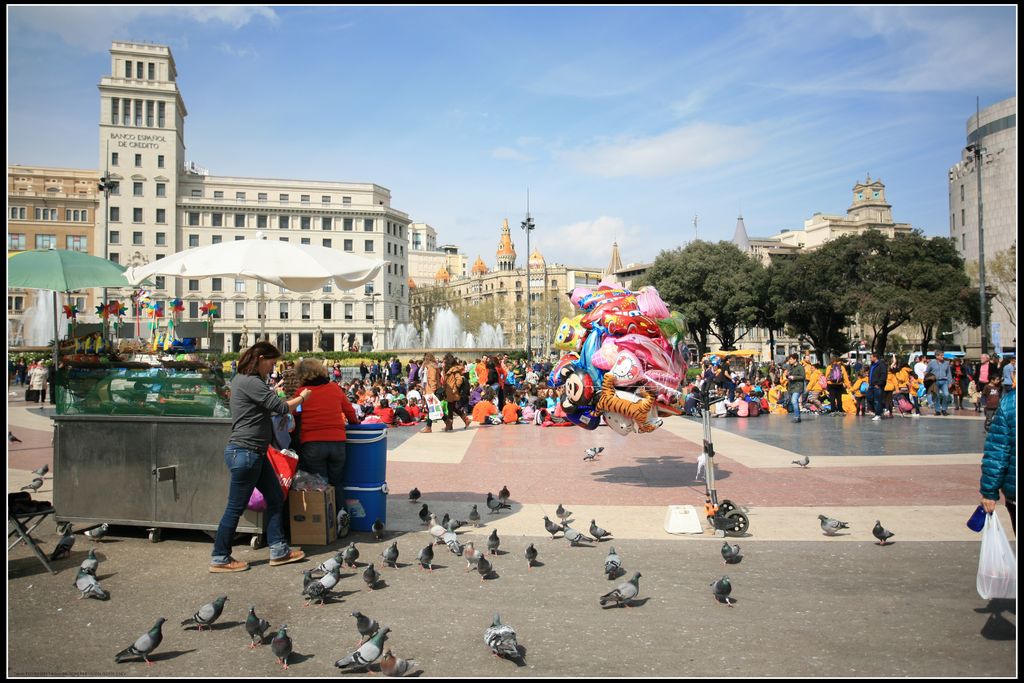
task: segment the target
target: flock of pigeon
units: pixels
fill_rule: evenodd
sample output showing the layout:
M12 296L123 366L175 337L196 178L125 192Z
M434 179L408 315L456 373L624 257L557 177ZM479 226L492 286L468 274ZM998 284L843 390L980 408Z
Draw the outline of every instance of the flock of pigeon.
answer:
M467 572L475 568L482 581L495 573L488 556L497 556L501 541L496 528L486 539L486 552L476 549L473 542L461 543L455 531L469 522L481 527L477 505L473 505L467 522L453 519L446 513L441 522L424 502L418 515L434 540L418 552L416 562L420 570L433 571L434 546L444 544L454 554L465 559ZM360 638L354 651L334 663L343 671L370 671L369 667L377 662L384 675L403 676L415 670L417 662L396 657L384 643L391 629L358 612L352 612ZM317 601L322 608L338 583L342 568L355 568L360 554L354 541L315 568L304 570L302 593L308 606ZM554 513L562 522L557 524L544 515L544 527L554 540L559 532L573 546L586 542L600 542L613 535L590 520L589 537L568 525L573 513L559 504ZM499 614L495 614L491 624L484 632L484 641L494 655L518 661L522 658L514 628L501 622ZM150 666L149 655L162 643L164 618L160 617L151 629L114 657L116 663L140 657ZM80 598L110 599L95 577L99 560L91 549L78 570L74 586L80 591ZM598 598L599 605L629 606L638 596L641 574L638 570L631 578ZM220 596L211 603L203 605L189 618L181 622L182 626L210 627L221 615L228 596ZM270 622L257 616L253 605L244 624L252 648L262 646ZM272 652L286 670L293 643L284 624L271 641ZM710 583L714 600L731 608L736 599L730 597L732 586L728 575ZM511 509L509 489L504 485L496 497L489 491L485 503L490 514L499 514L502 509ZM70 522L51 557L52 561L69 556L75 540ZM622 572L622 560L612 546L603 563L608 580L615 580ZM834 536L850 524L820 514L821 531L827 536ZM398 568L399 548L396 540L381 553L381 568ZM725 565L740 563L742 556L739 546L725 541L720 549ZM361 575L371 592L382 580L374 562L369 562ZM872 534L885 546L893 534L876 521ZM536 547L531 542L523 553L531 571L539 556ZM101 540L110 526L105 524L83 533L95 541ZM378 518L371 529L376 539L384 539L384 525ZM418 504L422 493L415 487L409 494L409 501ZM588 449L585 459L593 459L603 448ZM794 463L806 467L810 459L804 456L803 461ZM45 475L45 468L35 474Z

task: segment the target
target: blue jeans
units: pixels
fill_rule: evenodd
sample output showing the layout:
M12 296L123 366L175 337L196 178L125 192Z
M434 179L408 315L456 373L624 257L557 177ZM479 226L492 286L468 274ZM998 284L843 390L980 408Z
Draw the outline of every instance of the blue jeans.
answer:
M949 391L949 380L943 379L937 379L935 385L936 401L935 412L947 412L948 407L951 399Z
M335 489L335 510L341 510L343 506L344 467L346 462L346 444L342 441L319 441L303 443L301 447L300 464L301 468L307 471L324 477Z
M794 419L800 419L800 400L801 394L798 392L791 392L788 399L791 407L791 411L794 416Z
M267 540L272 560L288 556L291 551L283 532L282 517L284 498L277 476L265 452L255 451L229 442L224 451L224 460L231 473L227 505L218 527L212 555L211 564L223 564L231 561L231 543L240 519L246 508L254 489L258 488L267 502Z

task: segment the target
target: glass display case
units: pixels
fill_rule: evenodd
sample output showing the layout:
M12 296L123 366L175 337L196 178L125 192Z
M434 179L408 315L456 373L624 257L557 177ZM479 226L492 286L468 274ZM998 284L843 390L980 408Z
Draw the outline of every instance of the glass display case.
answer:
M56 394L58 415L124 415L229 418L228 388L220 368L193 362L174 362L156 366L140 363L69 364L61 368L57 375Z

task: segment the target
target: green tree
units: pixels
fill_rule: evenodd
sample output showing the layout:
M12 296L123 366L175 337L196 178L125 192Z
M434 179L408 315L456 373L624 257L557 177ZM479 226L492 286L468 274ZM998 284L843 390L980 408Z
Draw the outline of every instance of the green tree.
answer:
M1016 246L1014 245L1006 249L998 252L992 257L986 260L986 289L989 293L989 297L1006 313L1011 324L1016 327L1016 303L1017 297L1016 274ZM979 270L978 261L970 261L966 266L968 276L975 289L973 293L978 294Z

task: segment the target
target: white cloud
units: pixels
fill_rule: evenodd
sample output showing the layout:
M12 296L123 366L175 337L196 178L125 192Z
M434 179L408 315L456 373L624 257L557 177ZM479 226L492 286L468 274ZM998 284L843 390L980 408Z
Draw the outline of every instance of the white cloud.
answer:
M534 158L518 150L508 147L499 147L492 150L492 157L496 159L527 162L534 161Z
M677 128L662 134L643 138L623 136L612 139L602 139L591 145L557 153L556 156L583 172L606 177L638 176L643 177L663 176L698 169L718 166L751 156L759 144L751 129L718 124L696 123Z
M37 31L57 34L67 44L94 52L107 52L114 40L131 40L133 36L133 26L138 21L148 19L174 19L189 20L204 24L209 23L222 23L234 29L241 28L258 17L275 23L279 18L274 10L268 7L218 6L169 7L153 6L134 6L100 7L74 6L57 7L36 6L28 7L10 8L9 17L24 21Z
M683 100L671 103L669 108L673 116L677 118L685 118L698 111L707 99L707 94L701 90L694 90L687 95Z
M595 219L551 228L549 233L558 236L557 244L544 243L540 248L549 263L558 262L568 265L605 266L610 262L612 243L617 242L624 259L636 260L636 255L641 252L643 237L638 226L626 226L624 219L607 216L601 216Z

